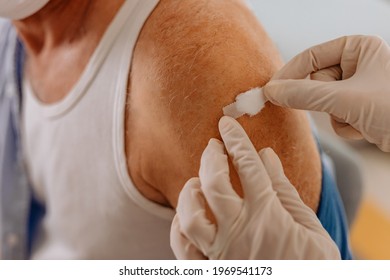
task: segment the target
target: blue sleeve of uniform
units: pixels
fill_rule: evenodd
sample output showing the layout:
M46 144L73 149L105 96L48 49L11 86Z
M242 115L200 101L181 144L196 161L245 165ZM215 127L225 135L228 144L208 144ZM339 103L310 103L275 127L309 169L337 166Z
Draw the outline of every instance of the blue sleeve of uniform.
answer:
M322 188L319 207L317 212L317 216L326 230L337 245L340 251L341 257L344 260L352 259L352 255L349 248L348 229L346 216L340 195L338 191L337 186L328 166L324 164L322 159Z

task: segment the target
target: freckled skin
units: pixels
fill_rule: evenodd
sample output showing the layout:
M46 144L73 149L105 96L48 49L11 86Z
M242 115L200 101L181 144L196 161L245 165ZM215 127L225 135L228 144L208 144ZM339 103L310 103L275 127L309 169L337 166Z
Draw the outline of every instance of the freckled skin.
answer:
M159 203L175 207L179 193L187 180L198 175L201 154L211 137L220 139L217 126L223 107L233 102L236 95L251 88L264 85L282 64L277 51L258 21L240 0L161 0L145 24L138 39L134 53L129 83L128 106L126 112L126 150L130 175L141 193L148 198ZM321 188L321 170L319 154L304 112L281 108L267 103L261 114L251 118L245 116L238 119L258 150L264 147L272 147L281 159L287 176L296 188L304 202L315 211L318 206ZM231 167L231 179L236 190L243 196L238 176Z

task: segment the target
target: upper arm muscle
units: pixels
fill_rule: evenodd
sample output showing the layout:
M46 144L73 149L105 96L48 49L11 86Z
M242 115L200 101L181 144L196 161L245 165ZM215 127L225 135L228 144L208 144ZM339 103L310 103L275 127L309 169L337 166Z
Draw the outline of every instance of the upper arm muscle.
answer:
M197 175L202 151L211 137L219 138L217 123L222 114L222 108L234 101L236 95L251 88L264 85L281 65L278 54L272 43L250 11L238 0L162 0L146 23L137 42L132 65L127 126L128 131L127 146L129 169L133 179L140 190L152 189L156 192L148 197L162 203L161 196L165 198L175 207L178 195L186 180ZM281 158L286 174L298 190L302 198L311 208L316 209L319 198L321 177L319 156L305 115L301 112L281 108L268 104L261 114L251 118L243 116L239 119L257 149L271 146ZM232 181L240 193L238 176L232 170Z

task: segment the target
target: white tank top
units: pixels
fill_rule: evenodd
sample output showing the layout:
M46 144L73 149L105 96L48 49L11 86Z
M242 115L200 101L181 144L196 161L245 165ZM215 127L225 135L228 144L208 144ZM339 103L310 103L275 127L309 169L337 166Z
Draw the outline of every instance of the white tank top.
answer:
M63 100L54 104L41 104L32 91L27 80L23 81L25 85L23 112L23 142L25 146L26 163L36 196L46 207L46 213L33 246L32 259L174 259L169 243L170 226L174 213L172 209L160 206L146 199L137 191L128 174L125 151L125 107L127 87L132 54L138 35L146 19L157 4L159 0L127 0L123 5L105 33L78 82Z

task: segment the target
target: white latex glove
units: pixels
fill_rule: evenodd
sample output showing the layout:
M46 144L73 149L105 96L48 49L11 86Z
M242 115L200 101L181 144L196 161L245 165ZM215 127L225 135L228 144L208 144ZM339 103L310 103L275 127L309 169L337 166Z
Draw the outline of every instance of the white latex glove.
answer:
M234 191L230 181L227 155L224 151L224 145L216 139L211 139L202 156L199 177L190 179L186 184L180 194L177 209L177 213L173 221L171 231L171 246L177 258L182 259L201 259L206 257L210 259L340 259L340 254L337 247L320 223L313 211L303 203L295 189L284 174L280 160L271 148L264 149L258 154L245 132L238 122L228 117L222 117L219 124L220 133L240 179L244 194L243 199ZM208 204L216 220L216 225L210 222L206 216L206 203Z
M263 89L266 98L276 105L299 109L328 112L332 117L332 124L337 134L344 137L354 139L364 138L370 142L375 144L384 151L390 151L390 47L380 37L368 36L347 36L315 46L298 55L282 68ZM311 79L305 79L309 74Z

